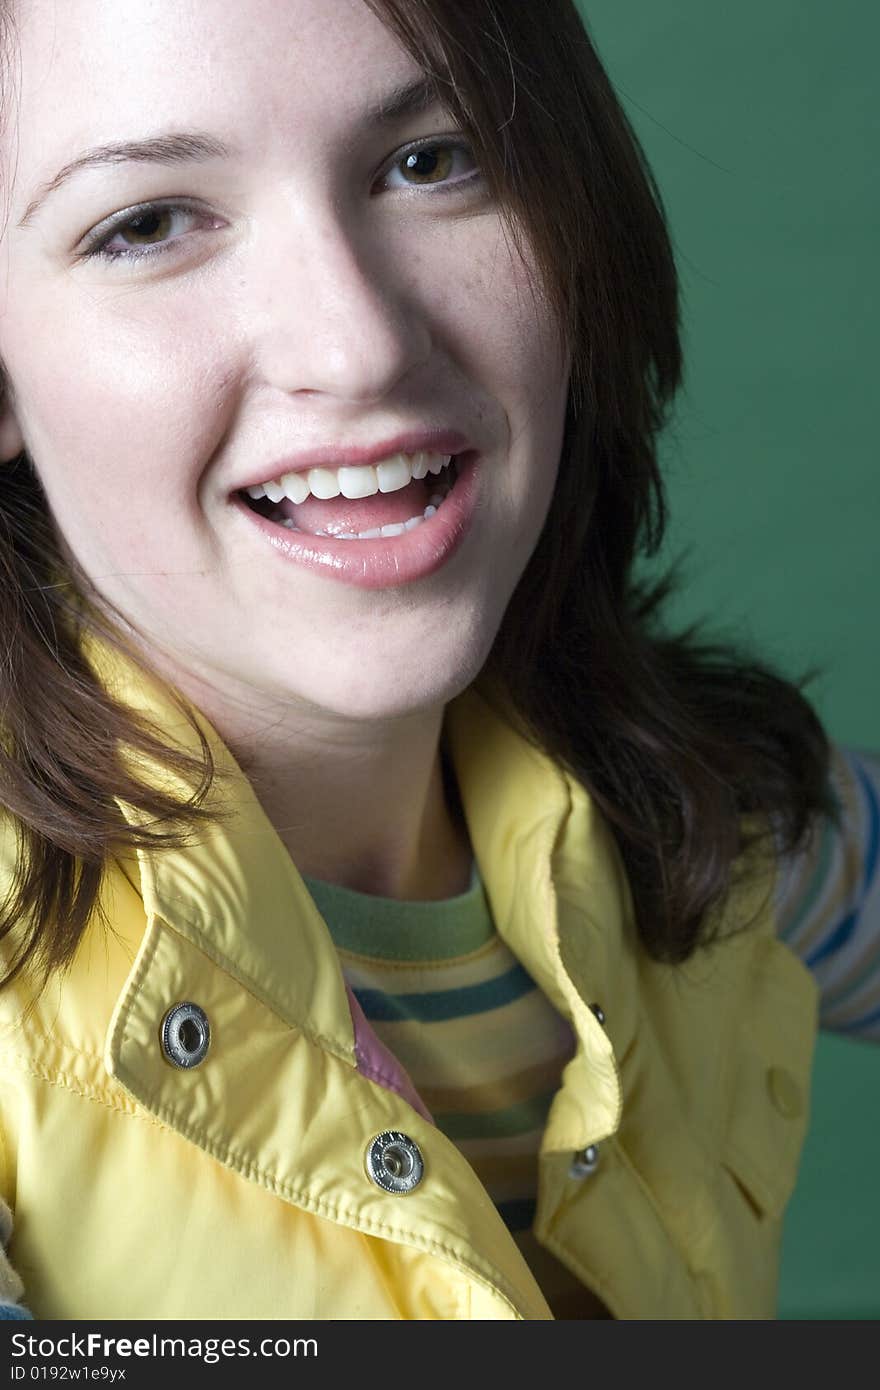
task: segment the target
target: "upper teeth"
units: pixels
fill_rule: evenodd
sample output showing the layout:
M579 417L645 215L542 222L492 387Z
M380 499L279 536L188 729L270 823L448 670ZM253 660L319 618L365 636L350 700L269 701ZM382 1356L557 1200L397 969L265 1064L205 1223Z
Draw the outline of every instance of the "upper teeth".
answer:
M397 454L375 465L365 466L344 466L337 469L318 467L302 472L290 472L277 479L246 488L247 495L256 500L267 496L274 504L286 499L296 504L304 502L310 494L320 499L330 499L339 495L352 499L367 497L380 492L389 493L406 487L412 479L423 479L429 472L437 476L450 462L452 456L418 452L413 454Z

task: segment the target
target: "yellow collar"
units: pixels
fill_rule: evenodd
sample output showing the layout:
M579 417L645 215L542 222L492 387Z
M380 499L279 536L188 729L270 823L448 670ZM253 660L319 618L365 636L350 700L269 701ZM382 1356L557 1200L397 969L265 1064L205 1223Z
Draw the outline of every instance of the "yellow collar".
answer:
M446 707L445 732L473 848L498 931L556 1007L571 1020L586 1046L594 1084L604 1091L610 1124L618 1106L617 1080L610 1047L583 1000L591 953L619 939L628 896L609 835L582 788L514 729L477 688L470 687ZM236 977L279 1016L340 1057L354 1058L353 1029L341 971L326 925L289 854L265 814L249 782L218 735L201 715L196 715L220 772L209 803L228 814L205 829L185 849L138 853L139 890L147 915L159 917ZM197 754L198 738L164 688L118 654L91 643L88 657L114 694L142 714L175 743ZM576 900L575 931L559 931L558 891ZM131 808L119 803L129 821L135 818Z

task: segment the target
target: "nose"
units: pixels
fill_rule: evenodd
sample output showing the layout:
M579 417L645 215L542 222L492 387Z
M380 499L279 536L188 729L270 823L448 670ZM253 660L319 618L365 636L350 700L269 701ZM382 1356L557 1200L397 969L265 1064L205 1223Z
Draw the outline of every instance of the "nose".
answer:
M383 399L431 355L432 339L425 305L421 305L411 276L404 275L388 247L366 230L346 227L338 217L326 216L320 220L297 218L295 229L273 239L273 249L268 256L264 245L259 268L254 271L257 304L254 319L255 349L261 381L287 393L318 393L356 404L371 404Z

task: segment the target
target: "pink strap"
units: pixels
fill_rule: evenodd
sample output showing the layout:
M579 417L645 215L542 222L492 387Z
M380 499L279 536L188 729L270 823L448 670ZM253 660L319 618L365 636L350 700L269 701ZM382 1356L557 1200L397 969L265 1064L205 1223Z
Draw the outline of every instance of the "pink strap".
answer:
M366 1018L350 986L346 982L346 988L355 1036L355 1052L358 1068L361 1073L381 1086L399 1095L430 1123L434 1124L433 1118L415 1088L407 1072L374 1032Z

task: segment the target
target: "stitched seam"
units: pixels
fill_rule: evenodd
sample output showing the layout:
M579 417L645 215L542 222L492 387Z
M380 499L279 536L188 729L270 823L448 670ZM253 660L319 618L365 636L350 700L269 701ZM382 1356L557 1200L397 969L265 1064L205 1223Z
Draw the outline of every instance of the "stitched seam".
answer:
M196 1139L196 1131L189 1126L172 1124L166 1107L158 1107L155 1113L125 1095L115 1096L94 1092L61 1072L54 1076L45 1074L30 1064L30 1059L8 1053L0 1054L21 1064L21 1070L48 1085L63 1089L112 1111L179 1135L193 1143L200 1150L232 1171L315 1215L339 1221L350 1228L389 1238L404 1237L407 1243L434 1255L449 1257L460 1268L460 1256L453 1248L443 1243L371 1218L359 1217L335 1204L313 1198L293 1185L279 1180L274 1174L252 1162L245 1162L233 1149L222 1150L221 1146ZM471 1272L477 1275L517 1313L515 1299L503 1280L499 1280L476 1264Z
M161 919L156 918L151 925L147 926L148 939L136 971L130 980L125 1003L120 1009L109 1040L110 1051L118 1056L121 1052L126 1024L132 1015L134 1002L141 988L145 977L155 958L162 932Z
M438 1256L448 1256L461 1268L459 1255L450 1247L442 1243L370 1218L359 1217L333 1204L311 1198L292 1185L279 1181L273 1174L253 1163L245 1163L229 1149L229 1162L223 1158L220 1146L199 1142L188 1127L174 1125L124 1096L115 1097L93 1093L74 1082L70 1084L66 1079L63 1084L82 1098L124 1115L150 1124L155 1128L175 1133L195 1144L200 1150L232 1171L315 1215L338 1220L350 1229L361 1230L373 1235L406 1237L406 1243ZM516 1303L503 1281L498 1281L476 1264L472 1270L516 1312ZM61 1088L61 1083L55 1078L44 1075L26 1064L27 1059L15 1058L26 1063L22 1069L47 1084Z
M29 1058L17 1054L3 1053L4 1060L11 1059L18 1064L19 1071L60 1090L66 1090L82 1098L105 1107L116 1113L124 1114L151 1124L157 1128L168 1129L167 1125L125 1093L117 1095L90 1087L60 1070L54 1073L41 1069Z
M47 1034L39 1033L36 1040L43 1042L51 1049L59 1050L67 1054L104 1066L104 1053L95 1053L67 1043L60 1043ZM3 1054L17 1057L32 1056L33 1053L24 1054L16 1053Z
M323 1050L349 1066L353 1064L354 1048L351 1053L339 1050L337 1042L298 1024L293 1024L257 992L246 977L241 977L227 969L222 959L193 942L186 936L178 932L162 918L156 917L153 922L156 929L148 951L144 955L137 973L131 980L130 991L132 998L141 987L148 969L152 964L158 949L158 941L162 931L166 930L183 939L191 949L208 957L223 974L246 992L255 1003L264 1008L286 1027L321 1046ZM110 1043L112 1048L117 1045L117 1032L122 1023L122 1014ZM126 1019L132 1014L132 1001L129 1001L123 1012Z
M293 1024L259 993L248 978L239 975L228 969L224 958L200 946L157 915L154 919L155 934L136 974L131 981L131 989L135 990L142 985L147 966L151 964L156 954L159 936L162 930L167 930L185 941L190 948L207 957L224 975L246 991L255 1002L266 1009L286 1027L295 1029L304 1036L313 1040L330 1054L351 1065L351 1054L339 1050L338 1041L297 1024ZM65 1042L61 1045L65 1052L104 1065L104 1056ZM59 1043L50 1034L35 1028L33 1037L52 1048L59 1048ZM24 1024L20 1019L7 1026L9 1030L24 1035Z
M167 1128L187 1139L203 1152L233 1171L311 1213L337 1221L351 1228L390 1238L403 1238L405 1242L429 1253L459 1261L460 1257L452 1247L432 1238L370 1218L361 1217L323 1199L317 1199L291 1184L280 1180L271 1170L262 1168L252 1161L247 1161L233 1149L198 1136L198 1132L193 1126L172 1122L169 1107L157 1106L154 1112ZM478 1263L473 1269L516 1310L516 1299L503 1280L499 1282Z
M294 1024L260 993L256 982L219 952L215 952L204 940L193 941L186 933L178 931L173 925L157 914L154 919L155 924L181 938L193 949L207 957L222 973L242 987L258 1002L288 1027L293 1027L304 1036L313 1040L332 1055L350 1063L350 1053L340 1050L338 1041L299 1023ZM140 985L142 977L140 971L134 982Z

